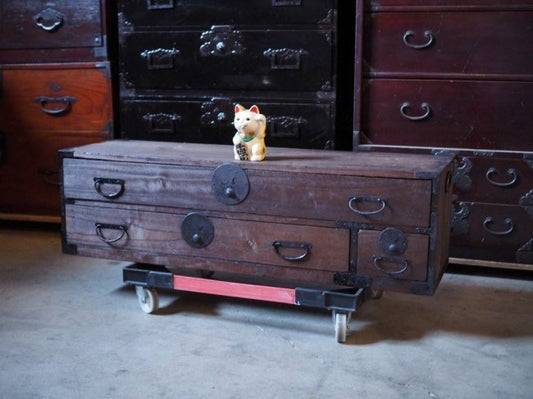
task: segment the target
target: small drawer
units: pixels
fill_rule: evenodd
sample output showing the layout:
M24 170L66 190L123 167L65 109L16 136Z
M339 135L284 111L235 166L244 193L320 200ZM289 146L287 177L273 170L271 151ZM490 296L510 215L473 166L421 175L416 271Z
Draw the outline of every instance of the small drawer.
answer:
M311 226L301 226L207 217L199 214L187 214L152 212L143 210L138 207L93 206L67 205L65 210L67 231L66 238L70 245L86 245L96 248L103 248L112 252L121 252L124 260L131 259L127 253L140 252L150 256L191 257L198 257L256 264L310 270L347 271L349 259L349 230Z
M292 102L287 99L269 99L248 97L228 98L197 98L173 99L150 98L136 99L123 98L121 102L121 137L130 139L183 142L223 144L231 144L235 131L233 124L234 112L234 105L238 103L247 105L256 104L267 117L267 142L269 146L325 149L333 147L334 129L331 122L335 104L328 102Z
M470 155L459 155L456 174L454 180L455 193L460 201L485 202L504 204L518 204L533 203L533 164L522 158L507 158L503 155L480 156Z
M493 261L528 263L533 263L533 205L525 206L492 204L465 202L454 203L454 216L452 224L451 247L450 253L451 257L483 259Z
M143 90L200 89L233 90L292 91L297 90L306 92L329 91L334 90L334 76L332 58L334 54L334 48L326 33L318 30L301 32L286 30L274 30L266 32L258 30L239 29L227 26L214 26L203 31L152 32L125 34L121 40L120 53L121 85L127 89Z
M524 134L524 126L533 126L533 113L523 111L533 108L533 82L418 80L372 79L364 82L362 107L363 119L363 129L367 143L389 145L490 149L521 151L533 150L533 134Z
M406 234L395 228L388 228L381 231L360 230L358 234L357 253L357 274L363 276L369 276L373 279L423 281L427 279L429 244L429 236L418 234Z
M244 170L249 186L241 202L229 205L219 201L212 186L213 169L154 164L149 166L141 164L123 162L93 161L66 158L63 162L64 176L64 194L66 198L96 200L195 209L199 206L203 209L264 215L301 218L322 220L387 224L393 223L401 225L426 227L430 224L431 180L409 180L389 178L377 178L358 176L326 175L319 179L315 174L253 170Z
M3 91L0 100L0 118L13 128L24 130L41 130L71 132L108 130L112 117L112 106L111 85L109 73L109 64L105 63L98 64L89 63L85 64L38 64L26 67L10 66L4 66L2 79Z
M375 76L399 73L420 76L448 74L486 76L495 75L512 75L533 76L533 31L531 27L533 12L454 12L402 13L401 18L395 13L368 13L365 20L367 29L365 39L366 47L365 56L366 74Z
M121 0L118 7L125 30L132 26L136 28L146 27L193 26L205 26L207 21L212 24L250 25L252 23L257 26L288 25L302 25L333 24L332 12L334 4L333 0L316 0L312 1L294 0L250 0L244 5L240 0L227 0L223 2L212 0L181 1L175 0Z

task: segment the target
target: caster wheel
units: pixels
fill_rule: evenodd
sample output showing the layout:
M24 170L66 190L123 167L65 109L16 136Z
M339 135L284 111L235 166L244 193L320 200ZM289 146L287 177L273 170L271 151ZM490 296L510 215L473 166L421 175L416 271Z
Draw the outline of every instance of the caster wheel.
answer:
M154 288L148 288L140 286L135 287L139 305L142 311L146 313L150 314L157 311L159 304L159 300L157 292Z
M334 314L335 334L336 341L339 343L344 343L346 340L348 324L348 314L346 313L339 313L335 312Z

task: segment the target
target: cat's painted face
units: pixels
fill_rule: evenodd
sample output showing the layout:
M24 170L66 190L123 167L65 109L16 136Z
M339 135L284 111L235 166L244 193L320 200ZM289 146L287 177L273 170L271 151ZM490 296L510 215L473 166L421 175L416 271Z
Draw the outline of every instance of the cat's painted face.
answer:
M256 132L259 128L259 120L260 120L258 107L254 105L250 109L246 109L238 104L235 108L235 115L233 123L236 129L240 132Z

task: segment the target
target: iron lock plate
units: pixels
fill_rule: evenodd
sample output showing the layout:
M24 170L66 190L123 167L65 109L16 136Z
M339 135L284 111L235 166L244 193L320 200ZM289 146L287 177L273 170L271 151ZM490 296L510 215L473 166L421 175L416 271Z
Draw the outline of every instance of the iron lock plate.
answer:
M193 248L203 248L208 246L213 241L215 232L213 224L206 216L194 212L188 214L184 219L181 225L181 231L183 239Z
M212 186L217 200L222 203L228 205L235 205L240 203L245 200L249 192L250 187L248 178L246 174L239 166L232 164L223 164L216 168L212 175Z
M404 254L407 249L407 239L405 234L400 230L396 228L390 227L385 229L379 234L378 241L378 247L384 252L391 255L400 255Z

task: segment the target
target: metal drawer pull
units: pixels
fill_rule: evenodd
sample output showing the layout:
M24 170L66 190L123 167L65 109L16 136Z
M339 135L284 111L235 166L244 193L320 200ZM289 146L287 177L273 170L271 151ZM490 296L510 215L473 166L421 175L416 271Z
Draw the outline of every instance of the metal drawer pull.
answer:
M378 197L365 197L353 196L349 198L349 202L348 204L350 209L357 214L362 215L368 216L369 215L373 215L381 213L385 209L386 205L386 200L382 198ZM356 208L354 204L360 202L368 202L380 204L380 206L378 209L370 211L364 211Z
M400 107L400 112L403 117L409 120L414 121L420 121L425 119L429 117L431 113L431 109L430 105L426 102L421 102L420 107L424 112L423 114L414 116L407 113L407 111L411 108L411 104L408 102L404 102Z
M305 259L310 253L311 247L312 249L312 244L308 243L297 242L279 241L274 241L272 244L275 250L277 255L284 260L289 261L301 261ZM280 250L281 248L296 249L301 249L304 251L302 254L291 256L283 255Z
M59 175L59 171L45 168L46 169L39 169L38 172L46 183L57 186L60 186Z
M496 173L496 168L492 167L487 170L487 171L485 176L488 182L491 184L495 186L502 187L509 187L513 185L517 182L518 178L517 174L515 169L513 168L508 169L506 172L511 178L511 180L507 182L498 182L492 179L491 176Z
M62 25L64 21L63 15L59 12L51 8L47 8L36 14L33 18L34 23L40 28L47 32L52 32Z
M409 41L416 35L414 31L410 30L409 30L404 33L403 37L403 41L405 45L409 47L414 49L419 50L427 48L432 45L434 41L434 37L432 32L429 30L424 31L423 35L428 40L424 43L420 44L414 44Z
M507 230L499 231L495 231L488 226L494 223L494 219L492 217L488 216L489 217L486 217L483 223L483 228L489 233L493 235L499 236L503 236L511 234L514 230L514 224L511 218L505 218L504 221L505 225L508 227Z
M107 244L111 244L116 242L122 239L127 233L127 226L123 225L105 224L99 223L95 223L96 233L101 240ZM105 229L110 230L115 230L120 232L118 236L113 238L109 238L105 237L103 231L101 231Z
M71 109L72 104L76 103L78 101L77 98L68 96L62 97L49 97L42 96L34 98L34 102L39 103L42 111L50 115L60 115L67 112ZM47 104L55 104L62 104L62 106L57 108L47 108Z
M115 199L121 196L125 189L125 181L121 179L115 179L95 177L94 180L94 186L96 191L101 195L106 198L111 199ZM109 185L118 186L116 190L112 192L104 192L102 189L102 185Z
M407 259L399 258L388 257L378 256L373 256L373 263L376 269L384 273L391 275L398 275L405 272L409 267L409 262ZM387 270L380 266L381 263L390 263L397 264L403 267L397 270Z

